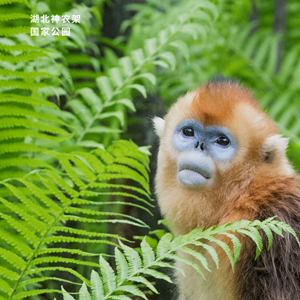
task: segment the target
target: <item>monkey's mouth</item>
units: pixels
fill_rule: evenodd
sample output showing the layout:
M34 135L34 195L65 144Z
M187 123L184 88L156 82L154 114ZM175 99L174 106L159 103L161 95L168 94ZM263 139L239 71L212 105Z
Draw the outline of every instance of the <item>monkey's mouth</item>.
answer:
M179 170L177 176L178 180L185 185L193 187L207 185L210 178L211 178L209 174L205 170L195 167L186 167L182 166Z
M183 168L179 169L179 172L186 171L186 172L190 172L190 174L195 173L196 173L205 178L205 179L209 179L210 177L204 170L197 168L192 168L188 167L190 168Z

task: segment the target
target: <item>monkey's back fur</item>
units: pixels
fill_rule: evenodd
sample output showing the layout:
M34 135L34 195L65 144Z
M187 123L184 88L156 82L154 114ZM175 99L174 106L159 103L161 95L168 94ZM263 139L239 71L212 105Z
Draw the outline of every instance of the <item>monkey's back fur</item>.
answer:
M266 250L268 246L268 239L264 234L263 239L263 245L264 249L256 261L254 259L256 251L255 245L248 239L244 243L240 258L236 267L234 279L237 283L237 299L250 300L293 300L300 299L300 253L299 246L294 237L290 234L286 233L283 238L276 234L273 234L273 242L269 251ZM300 234L300 204L299 177L280 179L272 179L268 182L262 182L260 187L253 196L253 202L257 202L257 206L253 218L262 221L273 216L278 216L277 219L290 225L295 231L298 237Z
M250 92L237 84L228 82L207 84L179 99L171 108L164 120L154 120L157 132L160 137L160 146L156 179L156 190L161 210L175 235L184 234L195 228L212 226L243 220L263 220L277 215L277 219L290 225L300 237L300 181L287 159L285 153L287 141L279 135L277 128L260 109ZM255 261L256 245L250 238L238 236L242 244L241 253L233 273L227 256L219 246L214 245L219 257L220 270L216 269L208 255L200 248L194 248L207 257L212 273L205 271L206 281L191 267L180 263L176 264L184 270L186 277L176 274L180 300L300 300L300 250L296 240L291 234L284 234L285 238L273 233L273 244L268 252L268 238L262 233L264 247L260 256ZM227 128L237 140L236 154L228 161L215 161L214 180L212 184L199 187L190 187L178 182L178 161L183 153L174 148L173 133L181 121L194 119L205 126L220 126ZM188 254L178 253L186 258L193 260ZM229 238L221 237L224 241L231 245Z

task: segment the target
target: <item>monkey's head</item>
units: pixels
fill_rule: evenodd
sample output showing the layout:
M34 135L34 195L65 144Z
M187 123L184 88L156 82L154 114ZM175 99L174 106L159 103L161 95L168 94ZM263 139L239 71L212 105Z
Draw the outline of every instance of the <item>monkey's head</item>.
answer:
M209 226L218 223L225 208L236 204L243 193L247 193L247 188L256 177L262 180L271 174L278 176L293 176L293 171L286 158L285 151L288 140L281 137L276 127L260 109L249 91L232 82L211 82L195 91L188 93L173 105L164 119L154 118L155 129L160 139L156 180L156 190L161 210L167 219L175 234L181 234L200 226Z

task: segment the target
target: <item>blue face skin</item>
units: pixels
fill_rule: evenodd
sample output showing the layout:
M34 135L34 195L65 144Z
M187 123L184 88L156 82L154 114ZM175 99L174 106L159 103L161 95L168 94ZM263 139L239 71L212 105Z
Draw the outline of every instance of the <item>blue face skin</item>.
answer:
M237 144L235 139L226 127L212 126L203 126L203 124L193 119L188 119L181 122L175 129L172 142L175 149L181 152L178 162L178 172L177 179L183 184L187 186L194 187L210 185L213 182L215 174L215 162L221 161L225 162L230 160L236 152L237 148Z

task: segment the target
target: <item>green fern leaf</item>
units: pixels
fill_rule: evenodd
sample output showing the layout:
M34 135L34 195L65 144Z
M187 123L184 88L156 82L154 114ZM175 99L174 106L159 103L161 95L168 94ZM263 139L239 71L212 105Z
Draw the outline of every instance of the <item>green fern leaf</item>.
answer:
M79 299L82 300L90 300L92 299L91 296L88 291L85 283L84 282L79 292Z
M0 69L0 74L1 76L10 77L14 77L28 79L30 78L35 79L38 77L51 78L55 79L57 78L53 75L49 73L43 72L35 72L37 71L25 72L16 71L5 69Z
M132 63L130 58L126 56L125 56L121 58L120 57L119 64L121 67L124 75L129 76L131 76L133 73L133 68ZM132 56L136 58L140 56L137 55L134 55ZM139 50L143 53L142 49ZM139 65L139 63L136 64ZM143 54L142 55L143 57ZM143 59L142 60L143 62Z
M56 211L58 214L63 209L58 205L50 198L45 194L45 192L34 184L30 182L25 180L19 179L19 181L23 183L32 193L34 195L38 196L39 199L49 208L53 211ZM49 221L53 221L52 216L51 218L50 216ZM44 214L43 212L42 217Z
M119 248L115 248L115 256L117 271L117 283L119 284L123 282L127 277L128 273L128 264L125 257L124 256L121 251L117 249Z
M112 268L111 267L101 255L100 257L100 266L102 267L101 272L102 272L104 288L105 290L105 294L107 294L113 291L116 287L116 277L114 272Z
M66 300L75 300L72 296L65 291L63 287L62 286L63 299Z
M32 249L25 243L19 239L5 231L2 227L2 230L0 227L0 239L16 249L17 251L18 252L28 258L31 253L32 253ZM0 216L1 218L1 213Z
M0 146L0 154L8 153L27 152L42 152L46 153L48 152L47 149L38 147L34 145L27 144L21 143L1 143Z
M161 257L165 255L170 249L170 243L173 237L172 234L168 233L161 238L159 242L156 250L158 258L159 257Z
M21 52L40 51L55 52L52 50L46 49L42 49L42 48L30 45L19 45L21 44L13 45L5 45L0 43L0 50L2 50L8 52L20 51Z
M273 240L273 236L272 232L269 227L264 224L263 222L259 222L259 224L258 224L263 230L267 236L268 240L268 250L269 250L272 244ZM256 221L254 221L253 224L256 224Z
M81 95L86 103L91 109L92 113L95 114L99 111L101 111L102 106L102 102L100 98L101 97L98 97L92 89L88 88L83 88L78 90L77 89L77 94Z
M98 116L97 115L97 119L102 120L107 119L113 117L117 118L120 122L121 126L124 126L125 121L124 120L124 114L120 111L115 111L117 112L113 112L103 113ZM89 130L88 131L89 133Z
M10 80L0 80L0 88L12 88L16 89L16 88L20 89L31 90L35 91L36 89L48 87L48 85L44 83L31 83L30 86L27 82ZM32 59L34 59L33 57Z
M54 217L50 215L49 215L48 211L44 209L39 205L35 204L33 201L28 198L14 186L10 184L5 184L5 185L12 193L15 196L27 207L28 211L31 211L33 215L35 214L42 218L45 222L49 224L53 222L54 221ZM45 224L40 224L40 229L45 229L47 228L43 225ZM33 223L33 225L39 225L34 223Z
M7 261L16 268L20 270L24 268L26 264L24 260L22 258L11 251L0 248L0 257Z
M35 289L33 290L24 292L20 292L16 294L13 298L14 299L23 299L29 297L40 295L48 293L61 293L61 291L53 289Z
M151 73L143 73L139 74L133 77L133 79L145 78L153 85L155 85L156 81L156 79L155 75L154 75ZM176 61L175 62L176 64Z
M211 271L208 266L208 263L205 257L200 253L187 247L181 247L181 251L182 251L194 257L201 262L201 263L204 267L206 269L209 271Z
M98 273L93 270L91 276L91 280L92 296L92 300L98 300L104 298L104 294L103 285L101 278L100 278Z
M149 176L147 170L145 170L144 166L139 162L136 159L132 158L126 157L122 156L124 157L118 157L115 159L115 163L118 163L124 165L131 166L129 167L134 168L146 178L146 180L149 180Z
M22 108L15 106L4 106L2 105L0 113L0 116L14 116L27 117L31 117L46 121L54 122L60 124L64 126L69 126L65 122L56 117L46 114L39 112L38 113L31 110ZM30 97L28 100L30 101Z
M19 274L4 267L0 266L0 274L4 277L8 279L14 280L18 280L19 276ZM0 278L0 282L1 284L1 279ZM1 285L0 286L1 288Z
M216 265L217 268L219 268L219 260L218 255L215 249L211 246L198 241L197 241L193 243L197 246L200 246L207 250L207 251L210 255L214 261ZM239 253L237 251L235 254L234 252L234 257L237 258Z
M133 300L129 297L124 295L119 295L117 296L110 296L110 299L117 300Z
M124 81L122 77L121 70L118 68L112 68L108 70L110 80L114 86L115 88L119 87L123 85L123 81Z
M111 245L116 246L116 244L107 240L92 239L82 238L71 237L61 236L51 236L53 237L48 237L44 239L44 243L46 244L57 243L77 243L90 243L103 244L107 244ZM104 223L108 221L106 220L101 220L89 219L91 223ZM66 215L65 219L68 220L76 220L76 218L68 218ZM135 223L128 221L129 222L124 221L124 223L135 224ZM80 221L86 220L85 218L81 218ZM120 223L122 223L122 220L120 220ZM113 220L112 223L114 223Z
M30 19L30 15L25 14L21 13L13 13L9 14L4 14L0 15L0 21L6 21L20 19Z
M32 229L29 229L24 223L24 222L16 220L11 217L10 216L3 213L0 214L0 215L2 219L6 220L7 223L13 228L17 231L27 240L34 246L38 244L39 240L39 239L32 231ZM30 218L29 218L30 220L32 219ZM1 197L0 199L1 201Z
M76 115L82 123L85 126L90 123L91 118L92 120L92 115L88 108L80 101L76 99L73 100L68 102L67 107L70 107L71 109Z
M26 1L22 0L0 0L0 5L11 4L16 2L18 3L22 3L26 5L30 8L29 2L28 4Z
M128 293L133 295L134 296L140 297L147 300L147 298L144 293L135 286L133 285L128 285L124 286L121 286L116 288L116 291L119 291Z
M170 259L181 261L188 265L189 265L195 269L203 278L204 279L206 279L201 269L198 264L195 263L178 255L174 254L169 254L167 257Z
M44 257L33 259L30 264L29 267L31 267L35 265L43 264L56 263L68 263L76 265L76 264L81 265L96 267L99 267L99 265L95 263L86 261L82 261L74 259L57 257L58 256L46 256L48 257Z
M0 29L0 36L13 36L19 34L30 34L30 28L28 27L13 27L15 28L10 28ZM12 0L14 1L4 0L7 2L24 2L20 0L21 1ZM0 4L1 6L1 2ZM5 2L4 4L6 4Z
M134 276L136 277L132 277L127 279L129 282L140 283L144 284L147 287L153 292L157 294L158 294L158 291L157 290L151 282L144 277L140 276Z
M150 200L153 201L147 192L146 192L142 189L132 186L130 186L118 184L101 183L93 182L94 183L90 183L89 186L91 188L98 188L105 189L109 188L114 189L122 189L126 190L134 191L144 196ZM94 204L102 205L101 204L101 203L94 202ZM152 205L148 203L148 205L149 205L151 206ZM144 173L144 169L142 172Z
M229 247L226 243L221 241L217 239L212 237L213 238L209 238L211 239L209 240L214 242L222 248L227 255L231 263L233 269L234 266L234 263L235 261L232 255Z
M30 279L23 281L20 285L21 287L26 286L37 283L48 281L58 281L64 283L62 282L68 283L74 285L79 285L81 284L71 281L56 277L43 277L41 278L36 278Z
M141 258L138 252L131 248L125 245L120 241L119 242L119 243L124 252L128 262L129 266L129 274L132 274L139 270L141 268L142 264Z
M134 89L138 91L142 94L144 98L147 98L147 95L146 90L144 86L139 84L130 84L132 85L128 85L127 88L132 89Z
M132 111L134 112L136 111L135 107L133 103L130 99L121 99L119 100L111 101L111 102L106 104L105 107L109 107L114 105L121 104L127 107ZM115 132L120 132L119 130L115 130ZM90 129L89 132L92 132Z
M97 142L92 141L84 140L86 141L81 141L76 144L81 147L92 148L99 148L104 149L104 148L103 144L95 143ZM92 131L87 130L90 132L94 132L91 130Z
M59 248L45 248L47 249L39 250L37 253L37 255L41 255L51 253L64 253L75 254L83 256L97 256L98 258L99 254L97 253L91 253L87 252L77 249Z
M8 283L4 280L0 278L0 290L1 290L7 293L8 294L10 294L12 290Z
M163 268L167 268L174 269L181 273L184 277L186 276L183 270L182 269L177 267L170 263L164 262L157 262L156 260L155 265L156 267Z
M149 265L155 261L155 256L154 252L148 243L147 244L146 238L144 238L141 244L142 255L143 257L143 262L144 266L145 266Z
M75 276L81 280L82 281L89 286L90 286L90 284L89 280L88 280L76 271L70 268L63 267L57 266L53 267L43 267L41 268L28 270L25 274L25 275L38 274L43 272L52 271L64 271L69 273Z
M111 99L113 95L113 90L109 81L108 77L105 76L101 76L96 79L96 82L99 88L100 92L101 93L103 98L104 98L105 102L109 102Z
M91 237L115 238L120 238L119 236L115 234L105 233L96 232L92 232L85 230L68 227L57 226L53 226L52 229L53 233L54 232L58 231L71 233L75 235L83 235ZM120 239L128 241L127 239L123 238Z
M141 269L141 273L147 275L151 276L158 279L162 279L170 283L172 283L172 281L170 277L158 271L150 269Z
M42 222L38 220L35 216L29 214L23 209L19 206L8 201L1 197L0 198L0 202L2 202L5 206L18 215L29 224L31 224L32 228L38 229L40 230L33 230L34 232L38 232L38 231L42 232L46 231L46 225ZM4 217L4 215L1 216Z
M258 257L262 250L263 245L262 243L262 239L257 229L255 228L251 228L250 226L249 230L239 230L239 232L249 236L256 244L257 248L257 249L255 260Z
M170 66L172 70L175 70L176 66L176 59L173 53L172 53L168 51L169 52L164 52L159 54L159 58L160 57L166 61Z
M12 94L3 94L0 100L0 103L8 103L12 102L23 103L29 104L33 106L46 106L50 107L57 108L57 106L51 102L34 97L30 96L24 96ZM25 116L26 116L26 114L22 114ZM60 121L59 119L56 120ZM38 115L34 116L37 117L37 116Z
M227 233L225 233L223 234L231 238L232 244L233 242L234 252L234 258L235 262L236 262L240 254L241 246L240 240L233 234Z

